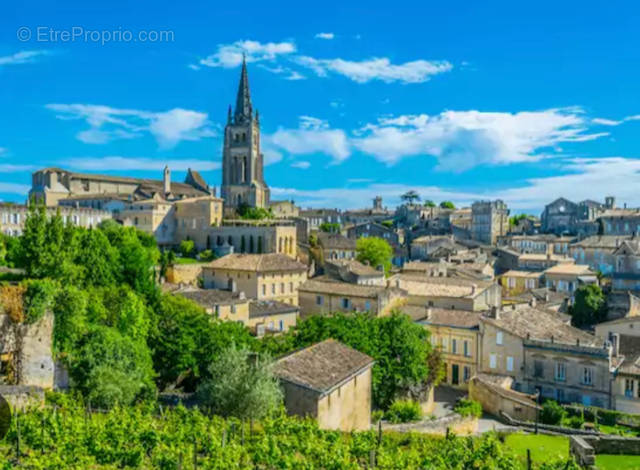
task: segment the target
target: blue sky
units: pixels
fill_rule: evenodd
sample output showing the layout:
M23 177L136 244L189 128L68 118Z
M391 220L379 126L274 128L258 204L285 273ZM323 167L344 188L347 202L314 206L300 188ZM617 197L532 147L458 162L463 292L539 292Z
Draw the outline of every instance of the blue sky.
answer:
M274 199L293 199L302 206L363 207L378 193L392 207L402 192L415 188L424 199L451 200L461 205L480 198L504 198L515 212L537 212L555 197L603 199L610 194L631 205L640 206L638 134L640 130L640 43L635 22L640 12L637 2L619 2L607 9L601 2L403 2L321 2L310 7L298 2L127 2L23 1L0 5L0 199L24 202L33 169L53 165L75 170L158 178L167 162L178 180L188 167L199 169L210 184L220 185L221 138L228 105L234 102L242 53L247 53L253 104L261 113L265 175ZM155 40L142 40L140 34L156 35Z

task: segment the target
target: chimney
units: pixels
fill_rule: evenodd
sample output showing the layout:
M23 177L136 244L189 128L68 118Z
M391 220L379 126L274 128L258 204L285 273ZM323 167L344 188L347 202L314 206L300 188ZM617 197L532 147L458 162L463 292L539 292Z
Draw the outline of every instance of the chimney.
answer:
M612 349L612 353L614 357L617 357L619 354L620 333L614 333L611 335Z
M516 304L514 303L510 305L512 306L511 307L514 312L516 309Z
M532 297L530 301L529 300L529 305L532 307L536 307L537 301L535 297Z
M163 174L163 187L164 193L165 195L170 193L171 191L171 177L170 170L168 166L165 166Z
M240 291L238 297L240 300L244 300L246 299L246 295L244 291Z
M426 310L426 318L427 320L431 320L432 314L432 309L431 307L427 307Z
M495 319L498 320L500 319L500 313L498 307L494 306L492 308L491 306L491 311L490 316Z

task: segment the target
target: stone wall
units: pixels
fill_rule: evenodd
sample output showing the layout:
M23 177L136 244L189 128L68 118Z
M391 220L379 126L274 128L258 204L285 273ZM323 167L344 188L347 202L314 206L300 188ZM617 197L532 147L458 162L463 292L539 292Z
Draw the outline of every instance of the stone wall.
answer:
M640 438L632 438L608 435L594 436L581 436L573 435L570 439L570 454L576 459L577 463L585 467L589 467L595 465L595 455L600 454L629 455L640 455Z
M0 385L0 396L5 399L13 411L19 409L23 409L34 406L38 406L44 404L45 398L43 389L35 386L7 385Z
M481 404L484 411L497 416L504 412L513 417L525 421L535 421L537 406L531 395L518 392L504 387L499 384L488 379L483 375L472 377L469 383L468 391L470 399L477 401Z
M197 285L198 281L198 278L202 277L202 269L207 263L194 263L192 264L177 264L167 268L166 278L167 282L178 284L182 284Z
M476 433L478 429L478 418L472 416L464 417L456 413L432 420L428 419L412 423L403 423L399 424L383 423L382 427L385 431L408 432L417 432L429 434L445 434L448 432L458 435L468 435Z

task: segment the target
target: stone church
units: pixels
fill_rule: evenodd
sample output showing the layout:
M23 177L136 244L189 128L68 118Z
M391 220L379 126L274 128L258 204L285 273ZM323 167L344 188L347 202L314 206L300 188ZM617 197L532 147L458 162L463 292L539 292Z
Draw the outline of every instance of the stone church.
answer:
M225 208L236 209L241 206L245 205L253 207L268 208L270 200L270 191L264 180L263 169L263 155L260 148L260 131L259 112L253 113L246 62L243 60L235 110L229 107L227 124L225 128L223 154L222 180L221 195L225 202Z

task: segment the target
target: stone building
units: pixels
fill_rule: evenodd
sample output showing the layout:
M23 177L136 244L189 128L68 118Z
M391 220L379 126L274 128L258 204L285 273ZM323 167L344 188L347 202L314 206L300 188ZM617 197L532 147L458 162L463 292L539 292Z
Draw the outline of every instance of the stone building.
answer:
M478 338L480 313L457 310L412 306L405 306L401 310L410 316L414 321L429 330L431 335L430 339L433 346L441 351L445 367L445 376L442 382L458 388L466 389L471 378L476 375L477 369L479 347Z
M307 267L299 262L286 255L275 253L269 254L230 254L213 261L203 268L203 284L206 289L223 289L235 292L242 292L251 299L279 301L291 305L298 306L298 287L307 279Z
M632 237L604 235L597 235L583 239L570 245L569 250L569 256L575 259L576 263L589 265L592 270L599 271L606 275L610 275L615 269L615 262L614 251L621 245L623 241L630 239Z
M371 381L371 369L375 362L372 358L332 339L329 339L286 356L277 361L274 372L279 378L284 390L284 402L288 414L314 418L321 429L333 429L347 432L357 430L368 430L371 425L372 388Z
M282 200L284 201L271 201L269 204L269 209L272 213L274 218L295 218L299 216L300 209L296 206L293 201Z
M311 279L299 286L298 291L300 302L301 314L303 318L313 315L340 312L346 313L355 311L368 312L378 316L383 316L406 303L406 292L400 289L385 286L356 284L337 281L327 278L320 277Z
M529 271L510 270L500 276L499 280L505 297L518 295L528 290L540 287L543 274L541 272Z
M509 234L498 239L498 246L503 246L517 252L523 253L568 255L571 243L575 241L575 237L563 237L552 234L518 235Z
M614 272L612 274L612 286L614 290L619 290L623 291L627 290L640 292L640 239L635 236L633 238L622 242L618 248L614 251L613 255L615 262Z
M221 320L240 322L250 329L252 333L258 337L262 337L266 334L274 334L288 331L296 325L299 314L299 308L293 305L271 300L264 300L248 299L243 292L236 292L214 289L192 289L180 292L180 295L197 303L213 316Z
M64 223L86 228L95 227L105 220L111 218L111 213L103 210L95 209L64 207L57 208L49 207L46 210L48 217L54 216L59 211ZM30 209L25 205L12 204L8 203L0 203L0 232L6 235L15 236L21 235Z
M493 201L476 201L472 205L471 238L479 242L490 245L495 245L498 237L506 235L509 230L509 211L506 204L501 200Z
M318 230L321 225L325 223L329 223L334 224L334 223L341 224L344 222L344 217L342 213L339 209L315 209L308 208L299 211L299 217L307 221L309 231Z
M399 234L393 229L377 223L371 222L351 226L347 231L347 238L357 239L361 237L377 237L385 240L392 246L397 246L404 240L401 240Z
M147 179L73 172L53 167L36 171L32 175L32 187L28 197L49 207L60 205L71 205L75 207L106 209L105 205L112 200L120 201L123 197L129 200L149 199L158 194L168 200L174 200L190 197L215 195L213 188L209 187L199 173L193 170L189 169L184 183L171 182L171 177L169 169L165 168L162 180Z
M253 207L268 208L270 201L270 191L264 179L263 170L263 155L261 151L259 114L253 110L250 93L246 61L243 61L236 102L235 110L229 107L227 122L224 133L221 194L227 208L236 209L244 205Z
M325 262L324 267L325 273L330 277L336 280L361 285L369 285L386 286L386 279L382 266L375 268L367 264L363 264L356 260L335 260Z
M332 233L318 232L318 242L322 250L324 260L348 260L355 259L356 255L356 240L344 236L336 233Z
M543 397L563 402L570 402L603 407L611 407L610 384L610 373L612 365L612 347L605 340L568 325L559 315L538 308L534 305L515 305L501 309L493 309L490 315L482 315L480 323L480 360L479 368L481 372L512 377L515 390L530 393L540 392Z
M400 273L393 276L389 279L389 285L403 290L408 293L408 304L420 307L427 307L469 311L482 311L501 305L501 289L499 284L485 281L474 281L457 278L426 277L422 275Z
M596 274L586 265L580 265L563 263L552 267L544 271L543 276L543 281L548 289L552 289L558 292L564 292L571 295L581 286L591 284L598 284L598 280Z

